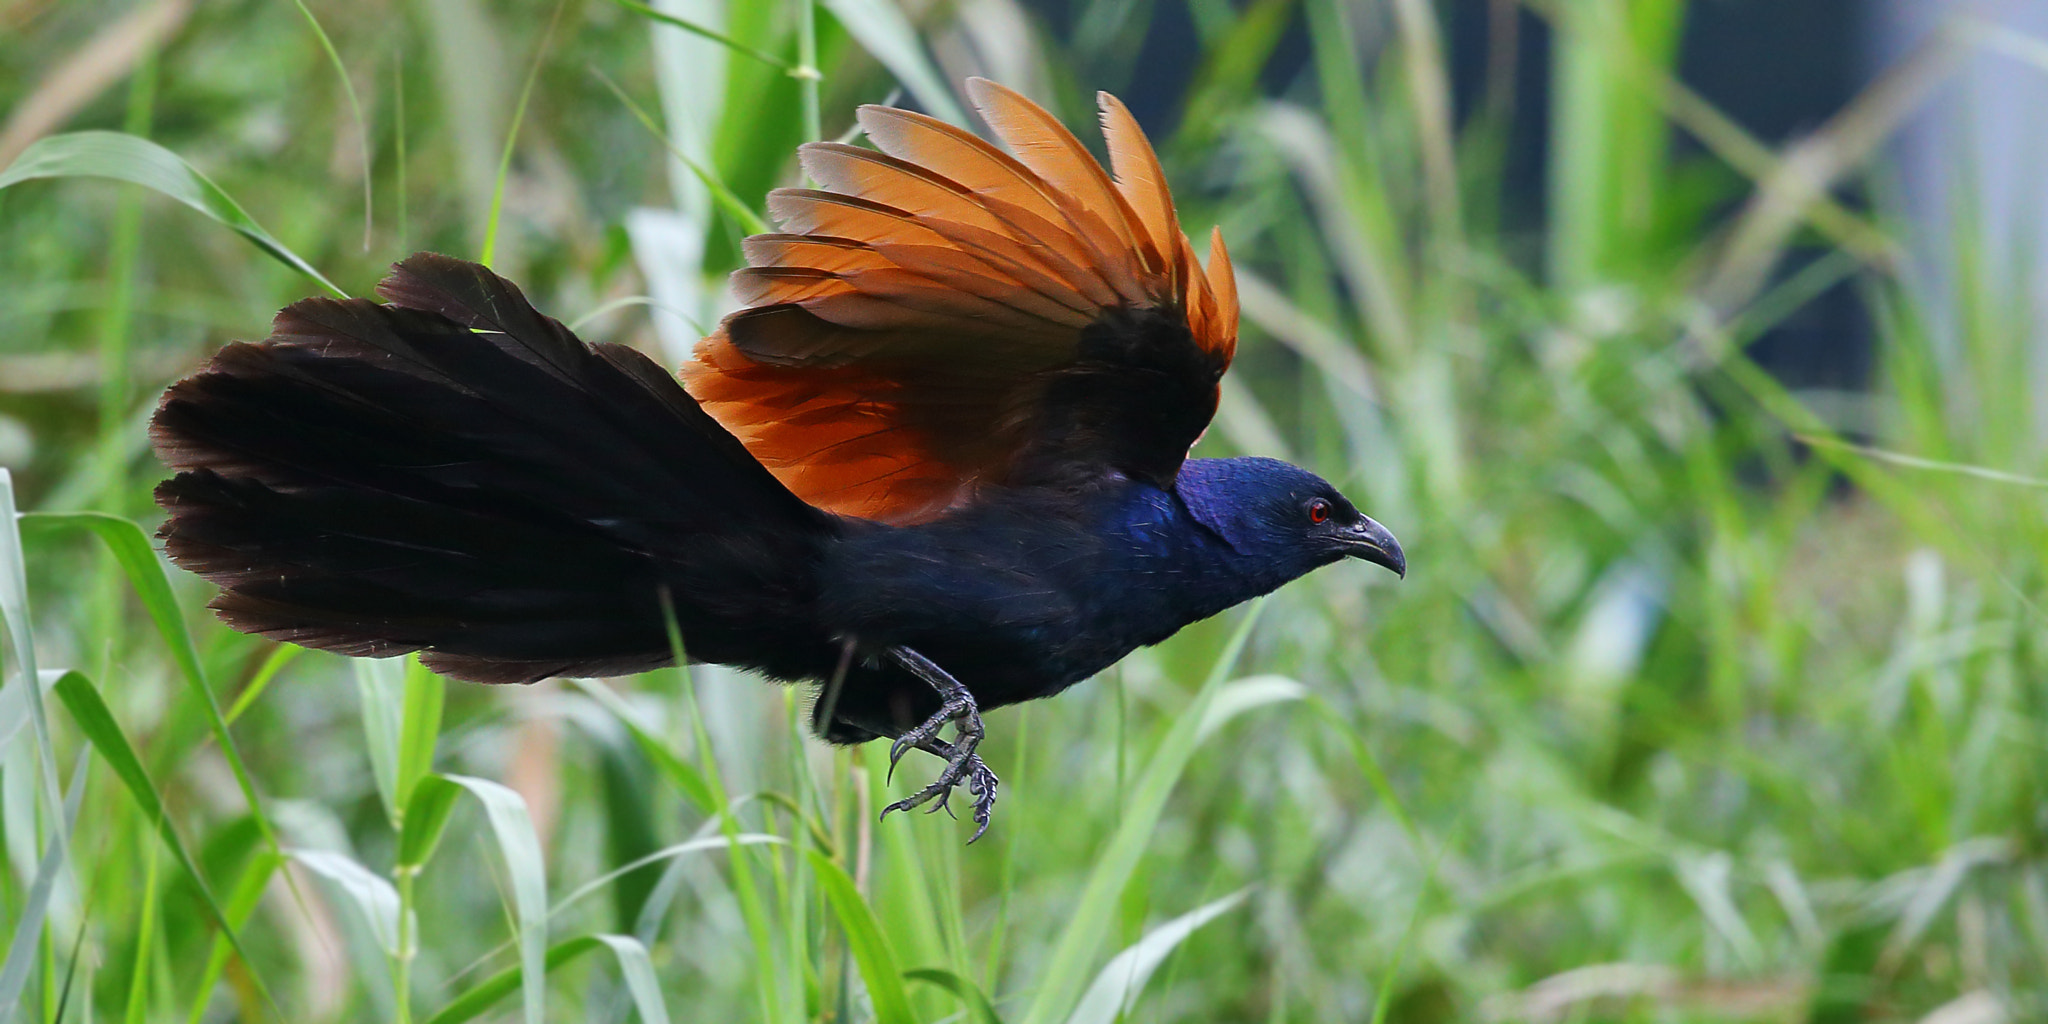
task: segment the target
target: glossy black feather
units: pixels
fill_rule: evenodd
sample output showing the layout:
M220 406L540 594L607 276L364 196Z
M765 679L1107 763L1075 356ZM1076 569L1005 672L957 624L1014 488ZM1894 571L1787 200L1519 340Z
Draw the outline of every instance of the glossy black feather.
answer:
M1222 354L1197 347L1182 312L1145 307L1114 309L1082 331L1076 363L1049 376L1030 438L1011 482L1020 486L1084 482L1110 472L1168 487L1215 412L1219 380L1228 362Z
M431 311L353 300L308 299L281 312L269 342L228 346L206 369L169 390L151 427L159 454L181 473L158 489L170 518L161 532L173 559L224 586L216 607L237 628L352 654L390 654L424 648L435 667L462 677L496 682L647 667L669 659L660 601L664 587L700 656L755 664L747 655L804 618L806 567L838 522L793 498L654 364L627 348L586 346L485 270L441 257L415 257L400 266L386 288L395 299L434 307ZM442 312L495 333L477 333Z

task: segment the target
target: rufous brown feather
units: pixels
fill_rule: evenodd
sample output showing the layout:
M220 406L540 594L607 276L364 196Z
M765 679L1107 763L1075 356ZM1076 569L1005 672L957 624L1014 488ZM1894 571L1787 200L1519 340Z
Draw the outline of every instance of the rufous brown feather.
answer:
M1099 449L1108 420L1076 420L1056 406L1074 396L1166 389L1119 400L1134 424L1153 406L1214 409L1215 383L1235 350L1236 304L1228 257L1215 235L1206 272L1180 227L1159 160L1129 110L1105 93L1100 102L1114 178L1055 117L1012 90L974 79L968 89L993 131L1011 152L928 116L884 107L862 107L860 121L879 151L826 142L803 147L802 164L821 188L776 190L768 206L783 230L746 241L747 267L734 275L734 290L749 308L726 319L682 374L687 389L797 496L832 512L901 524L923 522L970 499L977 489L1049 472L1070 448L1078 463L1109 458L1111 470L1168 483L1198 431L1176 421L1135 431L1149 439L1146 450ZM1135 323L1162 340L1106 349L1098 325ZM1170 354L1190 341L1191 357Z

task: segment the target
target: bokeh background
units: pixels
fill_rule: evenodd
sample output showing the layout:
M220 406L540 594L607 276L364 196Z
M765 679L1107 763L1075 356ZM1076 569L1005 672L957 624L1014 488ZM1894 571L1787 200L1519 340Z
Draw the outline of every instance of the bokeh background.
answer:
M8 0L0 10L0 481L0 834L0 1021L1270 1021L2015 1022L2048 1019L2048 483L2041 247L2048 218L2048 5L1904 0L617 0ZM489 261L589 339L630 342L675 363L730 304L722 283L770 188L798 183L794 145L848 132L855 104L890 100L964 122L963 77L993 76L1047 103L1093 145L1093 91L1124 95L1158 144L1190 230L1221 224L1240 266L1244 342L1204 453L1287 456L1329 475L1404 539L1414 569L1402 583L1363 565L1335 567L1193 629L1053 701L991 714L985 754L1006 783L994 830L968 849L969 823L872 815L931 768L914 760L888 785L880 749L830 750L803 736L801 695L713 668L499 691L257 642L210 620L205 587L155 557L145 421L161 387L321 283L364 294L390 261L421 247Z

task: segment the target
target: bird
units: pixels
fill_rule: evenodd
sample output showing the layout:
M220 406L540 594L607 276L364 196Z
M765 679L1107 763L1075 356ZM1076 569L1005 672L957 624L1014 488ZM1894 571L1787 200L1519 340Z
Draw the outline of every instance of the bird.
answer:
M676 375L624 344L587 344L486 266L427 252L397 262L373 299L309 297L279 311L266 340L231 343L165 392L149 426L154 449L174 474L155 489L168 558L220 587L210 606L234 630L363 658L411 654L446 677L495 684L629 674L686 660L731 665L811 688L813 730L834 745L888 739L890 770L913 748L944 762L931 783L882 811L943 808L964 783L980 838L988 830L999 781L978 753L985 711L1056 694L1185 627L1347 557L1406 575L1398 540L1319 475L1272 458L1191 458L1214 413L1237 339L1238 304L1230 258L1217 229L1204 266L1182 229L1157 156L1125 105L1099 94L1108 169L1053 115L1014 90L976 78L966 88L998 143L922 113L869 104L856 113L871 147L826 142L800 146L801 169L819 187L776 189L766 203L781 230L748 238L731 286L741 302Z

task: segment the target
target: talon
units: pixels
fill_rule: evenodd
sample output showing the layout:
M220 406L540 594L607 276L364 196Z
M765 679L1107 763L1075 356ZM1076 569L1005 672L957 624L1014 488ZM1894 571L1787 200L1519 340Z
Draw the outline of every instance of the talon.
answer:
M890 811L906 811L932 802L926 813L944 810L957 819L949 804L951 792L964 781L974 798L974 819L978 827L969 843L979 839L987 830L999 780L975 752L985 732L974 697L967 688L923 656L905 647L890 648L889 657L934 688L943 700L935 713L897 738L891 748L890 777L899 758L910 748L925 750L947 761L944 769L928 786L885 807L880 816L885 818ZM949 722L957 725L957 737L950 744L937 736Z
M998 779L977 756L973 758L975 769L969 777L969 791L975 795L974 818L978 826L976 832L967 842L971 845L985 834L989 826L992 807L995 803Z

